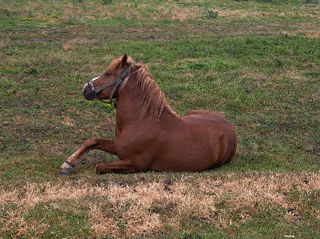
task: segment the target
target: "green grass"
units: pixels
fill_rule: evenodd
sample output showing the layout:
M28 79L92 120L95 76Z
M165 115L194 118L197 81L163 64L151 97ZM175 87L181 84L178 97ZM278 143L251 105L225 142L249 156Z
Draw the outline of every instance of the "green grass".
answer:
M10 1L0 0L0 126L0 184L6 186L13 185L19 188L28 182L56 182L59 165L89 137L113 137L115 111L105 107L99 102L88 102L82 96L81 90L84 83L102 72L112 59L126 53L135 60L148 64L151 73L165 93L170 104L180 115L191 109L201 109L220 112L236 127L240 149L236 158L231 164L193 177L205 177L235 173L259 172L270 174L277 172L284 173L319 172L320 168L319 112L320 98L320 9L318 3L308 4L303 1L169 1L101 1L97 0ZM283 212L266 205L267 209L252 216L246 223L226 229L214 228L200 221L188 222L177 231L170 229L159 234L159 238L167 237L192 238L275 238L287 229L288 224L281 221ZM30 211L25 220L39 221L43 217L51 227L42 234L35 235L44 238L67 236L86 237L92 235L86 217L87 210L85 206L79 212L72 209L71 201L62 204L66 214L47 205L38 205ZM95 175L93 166L80 166L77 174L62 179L75 183L84 178L93 184L115 182L123 180L133 184L140 182L131 175ZM319 200L301 201L306 205L304 221L288 228L304 239L310 233L315 238L320 236L315 227L320 221L314 222L307 209L309 203L319 204ZM190 174L161 174L150 172L141 175L151 180L171 178L176 179ZM97 153L106 160L113 160L112 156ZM271 211L268 220L261 215L267 211ZM210 12L218 12L217 17L210 17ZM2 236L8 238L13 235L8 232ZM24 237L33 237L32 232ZM274 234L268 234L274 228Z

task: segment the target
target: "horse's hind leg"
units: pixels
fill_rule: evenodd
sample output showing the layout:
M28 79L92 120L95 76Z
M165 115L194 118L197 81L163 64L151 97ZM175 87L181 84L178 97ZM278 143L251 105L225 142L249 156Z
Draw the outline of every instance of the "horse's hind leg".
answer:
M104 162L97 164L96 168L96 172L101 174L106 173L133 173L138 171L133 167L133 166L130 160L116 160L118 161L108 162Z
M103 139L99 138L90 138L83 143L79 149L75 152L66 160L64 162L61 166L59 172L59 174L70 174L74 171L75 167L79 164L82 156L89 151L93 149L99 149L115 155L117 155L117 151L115 145L114 140Z

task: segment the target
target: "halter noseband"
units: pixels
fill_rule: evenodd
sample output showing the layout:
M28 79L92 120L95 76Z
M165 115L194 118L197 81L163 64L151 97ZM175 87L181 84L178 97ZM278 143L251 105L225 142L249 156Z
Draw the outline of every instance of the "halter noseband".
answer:
M116 106L116 102L113 101L113 96L115 93L127 76L128 76L139 67L135 65L134 66L130 66L126 68L113 80L101 86L96 88L93 83L93 81L98 78L95 78L93 79L88 82L88 86L90 87L90 92L85 94L87 95L86 96L92 98L90 99L98 98L99 93L103 90L111 86L113 86L112 90L109 97L109 101L108 103L114 104L115 108ZM102 101L104 100L99 99Z

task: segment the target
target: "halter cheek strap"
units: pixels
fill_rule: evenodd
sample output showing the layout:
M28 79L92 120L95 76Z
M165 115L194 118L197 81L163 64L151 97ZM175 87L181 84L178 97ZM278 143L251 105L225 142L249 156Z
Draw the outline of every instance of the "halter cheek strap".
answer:
M95 88L93 81L98 78L94 78L94 79L89 81L88 84L93 92L95 93L96 98L101 91L113 85L113 87L109 97L109 103L114 104L115 108L116 106L116 102L113 101L113 97L115 93L118 89L122 83L125 79L127 77L134 71L139 67L135 65L134 66L130 66L125 69L113 80L99 87Z

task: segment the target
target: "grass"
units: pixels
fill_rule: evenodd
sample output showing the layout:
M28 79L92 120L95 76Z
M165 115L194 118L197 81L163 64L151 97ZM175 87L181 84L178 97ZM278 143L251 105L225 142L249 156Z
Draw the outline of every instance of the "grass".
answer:
M8 1L0 0L0 121L0 238L49 238L73 237L82 238L142 237L151 238L275 238L289 236L300 238L320 238L319 195L320 143L319 139L320 71L320 11L318 3L310 4L305 1L158 1L72 1ZM81 88L85 82L102 72L110 60L126 53L137 61L148 63L151 73L162 89L172 107L181 115L190 109L202 109L220 112L236 127L239 143L239 152L233 162L218 169L196 174L182 173L157 173L151 172L128 175L95 175L90 158L113 160L112 156L97 152L89 154L85 163L73 176L57 178L56 173L61 163L89 137L113 137L115 112L98 102L88 102L82 97ZM205 190L196 191L205 182ZM210 13L218 13L213 18Z

